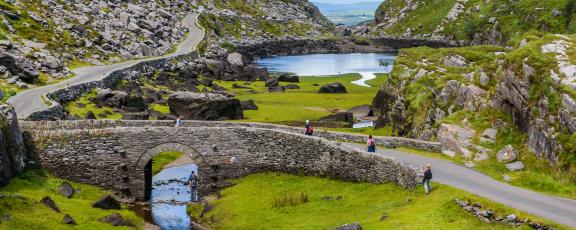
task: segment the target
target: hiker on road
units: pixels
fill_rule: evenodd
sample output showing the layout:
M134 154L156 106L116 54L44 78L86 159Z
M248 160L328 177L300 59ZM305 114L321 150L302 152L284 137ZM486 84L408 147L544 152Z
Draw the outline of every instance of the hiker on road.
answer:
M422 166L421 168L421 172L425 175L424 176L422 183L424 187L426 195L428 195L431 189L430 185L430 181L432 178L431 164L427 164L426 166Z
M307 135L312 136L314 131L313 132L313 128L309 120L306 120L306 124L305 126L306 130L305 131L305 135Z
M367 143L367 152L376 152L376 145L375 140L374 140L372 135L369 135Z

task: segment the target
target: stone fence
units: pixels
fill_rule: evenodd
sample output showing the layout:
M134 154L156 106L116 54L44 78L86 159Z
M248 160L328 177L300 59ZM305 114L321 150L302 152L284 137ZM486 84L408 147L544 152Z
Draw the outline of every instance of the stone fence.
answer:
M349 181L379 183L394 183L405 188L415 188L418 176L414 167L390 158L374 154L369 154L344 146L337 142L315 137L296 134L289 131L250 127L216 127L216 123L205 123L214 125L180 127L162 126L162 122L155 123L158 127L144 126L145 122L127 122L133 126L115 126L121 122L93 122L94 126L84 126L85 122L45 122L36 126L31 122L23 122L29 141L35 147L33 153L43 167L56 176L82 183L90 184L117 191L131 198L144 199L150 188L151 175L147 171L153 156L168 150L180 151L190 156L199 167L199 190L201 194L214 192L229 185L227 179L238 178L254 173L271 171L307 175L325 176Z
M32 122L24 121L19 124L25 130L47 130L70 129L98 129L116 127L169 127L174 126L174 121L150 121L114 120L95 120L67 121L44 121ZM258 123L232 122L202 121L191 121L184 121L184 127L246 127L276 130L299 134L304 132L303 128L272 124ZM404 147L431 152L442 152L442 145L438 142L432 142L400 137L392 137L373 137L378 144L390 148ZM367 135L354 134L320 130L315 130L314 136L324 138L329 140L362 143L367 141Z

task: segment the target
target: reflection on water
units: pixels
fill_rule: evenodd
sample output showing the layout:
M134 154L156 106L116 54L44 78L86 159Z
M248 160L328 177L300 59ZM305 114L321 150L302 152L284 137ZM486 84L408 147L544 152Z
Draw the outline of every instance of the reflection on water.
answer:
M188 165L170 168L163 170L153 177L153 188L150 203L151 201L152 218L153 222L164 230L181 230L190 228L190 218L186 212L186 204L191 200L190 187L186 184L191 173L193 170L198 175L198 170L195 164Z
M362 121L361 121L353 125L353 128L361 128L372 127L374 126L374 122L370 120L364 120Z
M394 54L370 53L355 53L351 54L318 54L291 56L281 56L266 58L256 61L257 65L261 67L265 67L271 72L283 72L292 73L301 76L320 76L335 75L349 73L389 73L392 69L392 64L396 57ZM382 66L380 61L387 63L386 65Z

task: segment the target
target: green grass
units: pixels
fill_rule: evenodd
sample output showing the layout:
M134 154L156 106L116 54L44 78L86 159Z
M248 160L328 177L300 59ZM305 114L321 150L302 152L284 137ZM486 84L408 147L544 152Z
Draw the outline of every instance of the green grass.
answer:
M0 189L0 193L7 196L4 198L0 198L0 216L3 220L0 224L0 229L20 230L51 229L92 229L96 230L103 229L134 229L129 227L113 227L109 224L98 222L99 218L115 213L120 213L124 218L129 220L141 229L143 220L125 207L121 210L103 210L90 207L92 203L111 192L93 186L71 182L68 182L76 189L81 190L71 198L66 198L58 193L58 189L60 185L64 180L53 177L41 170L31 169L22 174L20 177L14 178L8 186ZM57 213L38 202L46 196L50 196L62 211L61 213ZM63 216L69 213L79 225L73 226L67 225L62 222ZM3 218L9 216L9 221Z
M87 114L91 111L95 114L97 119L106 119L117 120L122 118L121 114L117 112L114 112L112 108L107 107L97 108L95 103L89 100L89 99L97 95L97 90L93 90L81 97L75 101L70 102L65 105L65 110L69 112L69 114L73 116L77 116L81 118L85 118ZM84 104L86 106L82 107L78 106L78 103Z
M364 87L353 84L350 82L360 78L359 74L344 74L344 75L324 77L300 77L300 83L295 83L302 89L286 90L286 93L269 93L264 86L264 82L253 82L248 86L259 92L258 94L250 94L248 89L233 89L232 84L236 83L241 85L245 82L232 82L218 81L217 84L226 88L237 94L237 98L241 100L253 100L260 109L255 111L244 111L245 121L286 124L296 121L315 120L328 115L336 111L344 111L356 106L366 104L371 104L373 98L378 90L378 87ZM334 82L340 82L348 89L348 94L318 94L320 86ZM386 79L385 75L380 74L378 78L369 82L372 85L379 86ZM289 83L281 83L281 85L285 85Z
M486 200L450 187L434 183L431 195L424 195L421 187L413 191L402 189L392 184L376 185L378 184L344 182L325 178L289 175L274 173L265 173L252 175L235 181L236 185L222 191L220 199L210 202L216 207L201 219L204 224L208 224L214 229L329 229L348 223L359 222L364 229L513 229L509 226L501 224L486 224L467 213L454 203L453 199L468 199L481 204L495 210L498 215L513 213L523 218L527 217L538 221L542 220L507 207ZM296 194L297 199L302 193L306 193L307 201L296 205L283 207L275 207L273 201L288 194ZM188 209L195 219L199 219L199 207L193 206ZM332 196L333 200L321 199ZM518 229L528 229L526 226ZM387 217L381 221L382 216Z
M153 164L152 165L152 174L155 175L161 171L164 167L165 166L181 157L184 154L180 152L170 151L171 152L167 152L161 153L153 157L152 160Z
M152 109L161 113L168 114L170 114L170 109L168 105L162 104L152 104L151 106L151 110Z

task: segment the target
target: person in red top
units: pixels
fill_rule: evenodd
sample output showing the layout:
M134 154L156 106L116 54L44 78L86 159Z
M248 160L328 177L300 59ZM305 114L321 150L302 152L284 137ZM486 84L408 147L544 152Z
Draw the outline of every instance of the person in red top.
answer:
M306 135L312 136L313 134L313 128L309 120L306 121L306 127L305 125L306 129L305 134Z
M376 152L376 145L375 141L372 136L373 135L369 135L369 137L367 143L367 151L370 152Z

